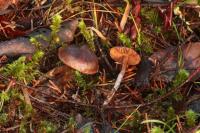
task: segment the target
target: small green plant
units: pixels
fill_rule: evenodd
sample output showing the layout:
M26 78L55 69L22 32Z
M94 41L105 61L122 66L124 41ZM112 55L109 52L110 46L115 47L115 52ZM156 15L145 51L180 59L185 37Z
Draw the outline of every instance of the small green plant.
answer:
M161 17L159 15L158 10L157 10L154 8L145 7L141 9L141 14L144 18L146 20L142 22L146 22L152 24L154 26L153 31L158 34L161 33L162 20L160 19Z
M137 132L143 132L141 131L142 129L141 124L140 124L142 119L142 115L137 111L138 112L133 113L130 119L128 120L127 121L124 125L124 129L126 126L133 128L133 129L137 129L136 133Z
M32 106L29 104L24 103L24 110L23 108L24 112L24 119L28 119L29 118L33 115L34 111Z
M12 76L14 77L18 80L24 80L24 79L26 76L25 63L26 57L23 56L21 57L17 60L12 63L7 65L7 66L0 70L3 71L4 75L8 76Z
M54 124L48 121L41 121L40 126L38 132L41 133L55 133L57 129L57 126Z
M23 99L25 98L21 95L22 94L18 92L16 88L11 88L11 89L4 91L0 92L0 113L2 111L4 103L11 101L9 100L17 99L21 101L25 100Z
M73 0L65 0L65 2L67 5L71 5L72 1Z
M143 124L148 123L152 123L160 125L164 125L162 127L164 128L161 128L157 126L154 127L157 128L153 130L158 131L165 131L166 129L166 131L171 133L175 133L174 129L176 125L176 122L174 125L170 126L165 122L159 120L153 119L148 119L150 120L146 120L141 123ZM158 129L159 128L161 129Z
M52 19L50 27L51 31L51 35L49 39L47 36L46 36L42 34L37 35L30 38L30 42L35 45L38 50L40 50L42 45L38 39L41 39L49 43L51 45L47 48L55 48L56 45L54 44L58 44L60 41L60 39L58 35L57 34L59 31L61 27L61 23L63 22L62 17L60 14L57 14L53 16Z
M175 110L174 111L173 107L169 107L167 111L167 120L171 120L175 118L176 117Z
M173 22L172 21L172 25L176 33L177 37L179 41L184 42L182 37L181 36L179 31L178 30L177 25Z
M164 133L164 130L159 127L155 126L151 129L151 133Z
M189 110L185 112L186 120L186 124L190 127L196 126L195 125L197 118L197 113L193 112L195 111Z
M23 101L24 100L24 96L21 94L17 88L11 88L8 92L9 97L14 99L18 99L19 101ZM11 99L10 98L10 100L11 100Z
M68 121L67 122L66 127L65 125L65 129L67 129L66 133L67 132L73 132L75 129L76 125L76 121L74 117L70 117Z
M0 113L3 107L4 103L5 102L10 100L10 97L7 91L2 91L0 94Z
M183 68L184 66L184 59L182 54L182 50L180 49L178 53L178 65L179 69L172 83L172 87L177 87L179 86L186 81L189 75L189 72ZM183 97L181 93L179 92L173 94L173 98L177 101L181 101Z
M90 122L89 124L85 124L82 128L82 132L85 133L89 133L93 132L92 125Z
M0 69L0 73L1 72L6 76L11 76L15 78L20 81L25 81L23 82L27 83L34 79L35 77L35 76L39 75L40 71L39 73L38 67L40 60L43 56L45 54L41 51L35 51L37 52L33 55L32 60L33 61L26 61L26 57L24 56L22 56L17 60L12 63L7 65L4 67Z
M184 0L184 3L189 4L200 4L200 0Z
M116 133L123 127L127 124L128 121L129 123L130 118L135 117L133 116L138 116L135 118L138 118L137 121L140 117L137 111L139 107L137 108L131 112L129 116L127 116L125 120L117 129L114 133Z
M189 72L184 69L180 69L175 77L175 79L173 81L173 87L176 87L180 85L188 78L189 74Z
M156 26L158 26L162 24L161 22L162 22L159 15L158 11L154 8L144 7L146 8L142 8L141 11L141 15L145 17L144 18L148 21L145 22L152 24Z
M123 33L118 33L118 37L119 39L122 43L124 45L127 47L131 48L131 41L129 37Z
M138 49L147 53L152 53L153 51L153 47L151 41L151 39L142 32L140 32L140 35L139 33L137 39L140 39L136 41L138 42L137 49Z
M89 31L86 26L85 22L82 20L79 22L78 28L79 27L81 33L84 37L88 44L90 49L93 51L95 51L94 39L92 33L92 31Z
M6 113L0 113L0 125L1 125L5 124L8 120L8 114Z
M178 54L178 64L179 70L175 77L175 79L173 81L173 87L176 87L180 85L188 78L189 74L189 72L183 68L184 64L184 60L183 56L182 51L183 50L179 49Z
M79 71L75 71L75 79L79 87L84 88L84 91L88 86L84 78L84 74L83 76Z
M42 46L42 44L37 40L40 39L45 40L47 42L51 41L47 38L47 37L42 34L38 34L40 35L35 35L37 36L32 37L29 39L32 44L35 45L38 50L40 50Z
M58 36L57 35L57 34L61 27L62 19L61 15L59 14L57 14L53 16L52 21L50 27L51 31L52 29L51 34L51 40L52 38L51 42L52 40L51 44L53 45L59 42L60 42L60 40Z
M181 92L180 91L173 94L172 95L172 96L175 101L179 101L183 100L183 96Z
M22 120L20 124L19 131L21 133L26 133L27 132L26 125L25 121Z

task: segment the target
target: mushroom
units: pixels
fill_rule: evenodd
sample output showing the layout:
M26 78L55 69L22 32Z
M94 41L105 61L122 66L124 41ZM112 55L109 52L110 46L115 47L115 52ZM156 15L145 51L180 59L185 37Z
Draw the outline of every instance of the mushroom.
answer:
M98 60L95 54L91 52L87 46L85 45L79 48L71 45L72 46L64 47L59 48L58 55L60 60L66 65L85 74L93 74L97 73L97 72L99 68Z
M104 100L104 105L107 105L111 100L115 93L118 89L125 73L126 69L129 65L135 65L139 64L139 63L141 60L140 56L136 53L133 49L125 47L113 47L112 49L111 47L110 54L111 58L117 62L121 64L122 64L122 68L119 74L118 75L117 79L113 88L111 92L111 96L110 94L105 102Z

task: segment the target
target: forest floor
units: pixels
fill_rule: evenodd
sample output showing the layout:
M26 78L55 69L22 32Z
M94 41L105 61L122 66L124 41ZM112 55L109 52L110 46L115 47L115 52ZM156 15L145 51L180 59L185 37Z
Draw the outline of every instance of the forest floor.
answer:
M199 80L200 70L200 0L175 0L170 2L166 0L123 0L81 0L28 0L22 1L16 0L10 1L0 0L0 133L7 133L24 132L45 133L165 133L200 133L200 126L199 122L200 110L200 84Z

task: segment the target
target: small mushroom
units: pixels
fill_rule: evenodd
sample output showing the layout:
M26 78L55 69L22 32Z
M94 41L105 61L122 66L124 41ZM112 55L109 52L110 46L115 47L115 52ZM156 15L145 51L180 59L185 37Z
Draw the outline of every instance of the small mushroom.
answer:
M126 69L129 65L135 65L139 64L139 63L141 59L140 57L133 49L125 47L113 47L115 48L111 48L110 53L111 58L117 62L121 64L122 64L122 68L119 74L118 75L118 76L112 91L108 98L104 103L104 105L107 105L110 101L114 95L115 93L118 89L125 73Z
M93 74L97 73L97 72L99 68L98 60L95 54L91 52L87 46L85 45L80 48L70 45L72 46L64 47L59 48L58 54L59 58L63 63L72 68L81 72L81 73L88 74Z

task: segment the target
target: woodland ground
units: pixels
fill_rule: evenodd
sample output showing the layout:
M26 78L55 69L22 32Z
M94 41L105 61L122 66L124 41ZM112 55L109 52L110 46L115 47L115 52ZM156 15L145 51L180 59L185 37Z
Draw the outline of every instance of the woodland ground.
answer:
M92 0L38 0L12 1L12 2L0 0L0 42L0 132L10 133L21 132L52 133L82 133L118 133L162 133L166 132L171 133L200 133L199 116L200 109L199 92L200 83L198 77L200 69L200 28L200 2L193 0L168 2L163 0L154 1L150 0L141 1L137 0ZM88 46L90 52L97 56L99 68L95 74L91 75L85 74L65 66L63 62L58 55L58 48L71 46L69 45L80 47L84 45ZM116 46L121 46L133 49L138 53L142 63L126 67L126 72L120 85L111 100L107 105L103 105L112 90L118 75L121 71L122 65L113 60L110 55L110 49ZM8 42L25 36L29 36L29 40L36 49L31 55L24 56L23 50L26 50L25 45L19 48L19 43L10 48ZM195 62L189 59L189 64L193 64L193 71L188 69L184 53L180 50L189 44L197 43L197 47L190 51L191 58L195 55ZM71 20L79 20L74 30L67 26L67 34L72 35L71 39L61 39L59 33L61 29L66 29L60 25ZM160 64L152 66L143 62L155 56L163 57L162 53L154 54L161 50L167 53L164 57L171 57L176 60L158 60ZM167 76L161 72L163 62L165 71L169 71L165 66L174 66L176 63L177 68L174 72L168 73L167 77L173 77L172 80L161 79L160 75ZM48 38L45 34L30 34L34 31L43 28L50 29ZM50 44L47 48L41 48L39 39L41 38ZM84 55L85 51L81 51L79 56L86 56L83 62L90 59L89 55ZM2 53L9 50L17 55L9 56L9 53Z

